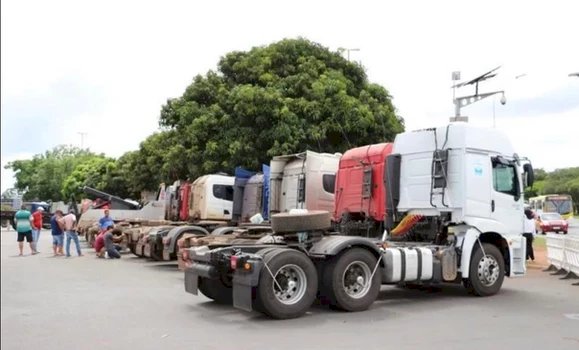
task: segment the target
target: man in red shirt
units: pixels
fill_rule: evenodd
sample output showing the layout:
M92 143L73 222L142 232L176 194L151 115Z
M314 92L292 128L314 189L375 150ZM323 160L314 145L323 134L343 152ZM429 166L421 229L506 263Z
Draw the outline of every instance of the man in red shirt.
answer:
M42 229L42 223L44 208L40 206L39 206L36 211L32 214L33 219L32 228L33 244L35 252L38 252L38 242L40 233Z
M112 225L101 231L96 238L94 246L95 250L97 254L96 254L98 258L104 258L106 249L105 248L105 244L104 237L105 233L112 229L114 226L112 226Z

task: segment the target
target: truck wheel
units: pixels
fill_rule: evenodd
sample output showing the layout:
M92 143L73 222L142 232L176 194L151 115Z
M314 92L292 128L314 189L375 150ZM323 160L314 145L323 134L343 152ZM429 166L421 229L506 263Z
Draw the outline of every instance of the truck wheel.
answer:
M270 251L266 256L265 261L269 268L263 268L261 272L260 279L256 294L258 309L271 317L278 319L287 319L299 317L304 314L313 303L316 297L318 281L317 273L313 262L304 254L298 251L287 249L283 249L283 251L278 253Z
M219 304L232 304L232 287L227 285L220 279L211 279L199 277L198 289L207 297Z
M162 252L160 256L157 250L152 248L158 246L152 246L151 249L151 254L150 258L156 261L163 261L163 259Z
M276 214L271 217L271 226L273 231L277 233L296 232L318 230L323 230L331 228L331 216L329 212L325 211L308 211L310 212L299 214L294 214L284 213Z
M346 311L359 311L366 310L376 299L379 293L381 284L380 275L378 272L370 279L373 271L378 261L373 254L366 250L361 248L354 248L345 252L336 258L325 267L323 274L323 292L330 301L330 306Z
M496 294L501 288L504 278L505 272L504 259L501 253L497 247L488 243L483 243L482 245L486 254L484 257L479 245L476 247L470 263L469 274L469 278L464 280L465 286L470 293L479 296L488 296Z

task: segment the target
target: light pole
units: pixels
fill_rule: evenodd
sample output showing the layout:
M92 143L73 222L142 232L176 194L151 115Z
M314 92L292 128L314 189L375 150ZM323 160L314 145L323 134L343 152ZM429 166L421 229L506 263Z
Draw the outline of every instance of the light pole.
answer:
M350 61L350 52L357 52L361 50L358 48L341 48L341 47L337 49L340 52L344 52L344 50L347 54L347 60Z
M479 93L478 84L483 81L495 77L498 73L495 72L500 68L500 66L469 81L453 85L453 102L455 106L455 116L450 118L451 122L461 121L468 122L468 117L464 116L461 116L461 108L496 94L502 94L500 101L502 105L506 104L506 98L503 90L484 93ZM456 89L468 85L475 85L475 93L472 95L456 97ZM456 81L460 80L460 72L457 71L452 73L452 80ZM494 105L493 107L493 116L494 114Z
M85 136L89 133L85 132L78 132L79 136L80 134L81 140L81 149L84 149L84 140Z

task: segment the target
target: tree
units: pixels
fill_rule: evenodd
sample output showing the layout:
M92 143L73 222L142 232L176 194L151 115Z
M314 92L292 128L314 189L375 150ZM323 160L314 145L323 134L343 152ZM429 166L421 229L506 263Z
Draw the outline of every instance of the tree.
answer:
M172 164L177 169L162 169L163 174L155 179L171 175L181 175L186 172L193 177L218 171L230 172L237 165L256 169L263 163L268 163L273 156L299 152L309 149L322 152L343 152L355 146L392 140L396 134L404 130L403 118L397 116L388 91L380 85L369 83L363 68L358 64L347 61L338 53L304 39L288 39L263 47L256 47L247 52L231 52L220 59L217 72L210 71L204 76L197 76L181 97L170 100L162 107L160 125L175 134L167 139L172 143L164 151L172 155L153 155L145 151L142 144L141 157L186 162L180 165ZM161 141L149 140L153 144ZM147 180L154 178L146 175Z
M82 189L85 185L120 197L128 197L130 194L127 188L126 178L119 172L117 161L112 158L107 158L100 156L95 156L76 166L73 172L64 180L62 188L62 194L64 198L79 198L84 197Z
M18 160L8 163L5 168L14 170L16 179L15 188L20 191L25 192L23 196L24 200L51 200L53 201L66 200L62 195L61 191L64 179L70 175L77 165L96 155L89 151L70 146L60 145L42 154L35 155L32 159L26 160Z
M194 168L190 160L191 156L191 151L186 148L182 142L182 138L176 130L168 130L156 133L146 138L141 144L138 151L127 152L117 161L117 167L120 175L125 181L129 194L136 195L145 190L157 190L160 183L171 183L178 179L187 179Z

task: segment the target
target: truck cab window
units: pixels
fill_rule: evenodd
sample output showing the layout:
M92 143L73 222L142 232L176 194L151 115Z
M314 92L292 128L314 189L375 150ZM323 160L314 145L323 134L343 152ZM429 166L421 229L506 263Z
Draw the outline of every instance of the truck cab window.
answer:
M229 201L233 201L233 186L223 185L213 185L213 194L216 198L225 200Z
M493 162L493 186L495 191L507 194L514 196L518 196L518 191L516 171L514 165L507 165Z
M333 194L335 190L335 180L336 176L333 174L324 174L322 178L323 186L324 191Z

